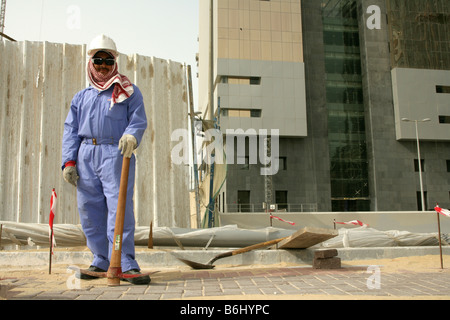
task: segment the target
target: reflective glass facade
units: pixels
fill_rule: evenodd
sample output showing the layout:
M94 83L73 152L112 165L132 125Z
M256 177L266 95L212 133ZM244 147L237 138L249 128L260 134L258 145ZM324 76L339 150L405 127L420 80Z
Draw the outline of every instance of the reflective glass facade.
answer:
M326 102L328 114L328 127L332 211L370 211L368 175L368 164L367 160L364 109L361 73L361 64L356 1L348 0L326 1L322 2L322 9L324 36L326 83Z
M389 24L391 63L393 67L427 69L442 70L450 70L450 1L446 0L417 0L413 1L395 0L386 0Z

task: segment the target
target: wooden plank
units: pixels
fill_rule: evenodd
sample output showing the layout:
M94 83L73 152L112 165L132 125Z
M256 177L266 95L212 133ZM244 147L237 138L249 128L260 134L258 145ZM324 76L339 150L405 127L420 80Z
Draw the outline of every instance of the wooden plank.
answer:
M338 235L338 231L333 229L318 228L312 227L304 227L296 232L286 239L281 241L273 248L284 249L303 249L308 248L312 246L335 237Z
M2 159L0 162L0 184L2 211L2 217L6 216L11 221L21 221L22 213L18 208L20 196L19 191L20 184L18 179L20 170L21 147L20 143L22 118L24 110L21 103L22 97L23 80L22 75L26 72L23 68L23 43L4 41L5 49L5 56L1 56L4 61L1 70L1 74L2 83L0 93L5 95L0 97L2 122L0 130L2 143L0 143Z
M44 42L43 50L42 84L40 81L42 93L40 104L41 104L41 109L40 119L36 119L40 124L40 132L35 135L34 139L39 138L40 151L39 156L39 171L38 178L35 182L38 187L37 191L38 197L37 218L39 223L48 223L50 206L49 205L52 189L58 187L57 182L62 183L61 166L61 150L62 132L64 120L60 119L63 108L62 80L64 51L63 45L54 43ZM66 218L63 212L56 217L55 223L62 223L61 218ZM23 219L19 222L32 222Z
M157 189L153 183L154 171L154 167L152 162L153 158L153 153L152 132L154 132L153 117L152 112L154 79L150 70L153 70L152 58L135 54L134 59L135 69L134 76L134 83L140 90L143 96L143 100L146 112L147 120L147 128L138 148L135 153L136 157L135 189L134 198L134 206L136 221L137 225L144 226L148 226L153 219L154 211L152 206ZM131 66L131 60L127 63Z
M62 64L63 68L59 79L52 80L61 82L61 91L60 106L53 112L60 112L58 145L57 153L55 155L58 159L58 167L53 169L58 178L53 182L58 196L57 209L60 214L56 216L54 223L63 224L80 224L77 203L77 189L70 184L64 181L62 177L61 163L62 155L62 138L64 130L64 124L70 109L72 100L75 94L87 86L86 69L86 45L79 45L63 44L63 54ZM47 192L47 202L51 194Z
M39 86L40 73L43 67L44 46L42 42L33 42L25 41L23 44L23 61L24 71L21 75L22 77L21 104L16 106L23 110L20 128L20 133L17 138L16 143L20 148L19 155L19 171L17 177L19 183L18 188L18 202L17 211L20 216L19 222L35 222L40 221L38 205L39 190L38 181L40 164L41 142L39 138L41 129L41 115L43 111L42 100L42 85ZM54 223L58 223L58 218L56 218Z
M184 142L188 142L188 121L187 86L186 71L183 64L169 60L168 68L170 77L169 88L169 100L172 104L168 106L170 110L169 115L169 125L171 134L176 130L182 130L186 133ZM180 214L181 211L186 213L190 211L189 194L189 175L188 166L189 162L188 153L186 161L181 164L172 163L171 167L172 171L170 185L171 208L173 212L173 217L172 224L175 226L186 227L190 227L190 221L189 214ZM170 150L180 143L179 141L172 141L172 135L169 140Z

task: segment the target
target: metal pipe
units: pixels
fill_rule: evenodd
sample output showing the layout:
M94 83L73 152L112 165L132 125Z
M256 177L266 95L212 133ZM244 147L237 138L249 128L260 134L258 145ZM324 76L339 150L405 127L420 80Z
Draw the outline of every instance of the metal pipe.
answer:
M422 170L421 161L420 148L419 143L418 122L427 122L431 120L428 118L421 120L411 120L407 118L403 118L400 120L407 122L415 122L416 137L417 149L418 157L419 177L420 185L421 199L421 203L422 211L426 211L425 206L425 200L423 186Z

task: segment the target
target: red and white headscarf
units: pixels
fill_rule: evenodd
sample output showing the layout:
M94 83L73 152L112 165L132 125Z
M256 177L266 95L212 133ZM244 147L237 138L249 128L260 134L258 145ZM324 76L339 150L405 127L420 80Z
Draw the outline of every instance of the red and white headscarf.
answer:
M127 99L134 93L134 89L132 84L130 80L125 76L119 73L118 70L117 61L114 65L110 73L106 75L104 75L96 70L94 66L91 58L90 58L87 66L87 70L88 78L89 82L92 86L100 91L104 91L110 88L114 84L116 84L112 96L110 109L117 103L123 102Z

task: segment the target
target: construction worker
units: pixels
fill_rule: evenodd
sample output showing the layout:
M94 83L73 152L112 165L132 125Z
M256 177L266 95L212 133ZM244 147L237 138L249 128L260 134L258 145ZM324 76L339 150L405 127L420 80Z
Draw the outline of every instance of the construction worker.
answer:
M105 35L101 35L92 40L88 50L87 77L91 86L75 94L65 123L62 145L62 167L64 180L77 187L77 200L81 224L87 240L87 245L92 252L94 257L89 270L95 272L104 272L108 270L111 256L123 156L130 158L130 165L122 246L121 265L123 273L132 274L140 274L140 269L135 259L134 237L135 223L133 208L133 192L135 177L135 158L133 151L139 146L147 125L147 121L141 92L127 77L119 73L117 62L118 52L114 41ZM147 275L126 280L136 284L147 284L151 281ZM80 279L91 279L96 277L80 274Z

